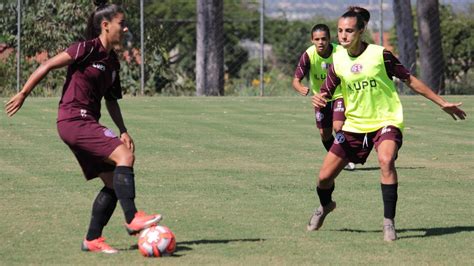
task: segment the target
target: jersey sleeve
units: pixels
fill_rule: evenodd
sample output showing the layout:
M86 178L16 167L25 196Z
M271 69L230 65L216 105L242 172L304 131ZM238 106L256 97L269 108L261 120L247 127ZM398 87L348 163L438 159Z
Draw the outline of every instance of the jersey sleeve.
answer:
M80 63L86 61L89 56L91 55L94 50L94 46L89 43L91 42L89 42L83 41L85 42L80 42L72 44L72 45L65 50L65 52L69 54L74 61L76 63Z
M119 71L120 73L120 63L117 56L114 51L112 56L113 60L113 66L114 70L112 76L113 74L113 82L112 86L108 89L104 95L105 100L117 100L122 98L122 89L121 85Z
M119 73L117 72L115 73L117 73L113 84L111 88L105 92L104 97L107 100L115 100L122 99L122 89L120 81Z
M327 93L326 98L331 99L336 89L340 84L341 82L340 78L336 75L333 64L331 64L327 72L327 74L326 78L322 84L320 90L321 93Z
M298 64L295 70L294 78L301 80L307 75L310 69L310 61L309 56L306 51L301 56L299 60Z
M410 71L401 64L400 62L390 51L384 50L383 54L384 62L388 77L391 78L394 76L403 81L404 81L408 80L410 75Z

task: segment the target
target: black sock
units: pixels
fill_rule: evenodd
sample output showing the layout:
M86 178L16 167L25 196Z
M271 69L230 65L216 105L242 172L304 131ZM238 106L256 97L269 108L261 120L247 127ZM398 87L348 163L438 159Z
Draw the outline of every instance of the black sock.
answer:
M106 187L104 187L98 194L93 204L92 208L92 212L91 219L89 227L86 238L88 241L96 239L102 236L102 231L105 226L108 222L112 215L114 211L116 206L117 200L114 190Z
M317 194L319 197L320 202L323 207L327 205L332 202L332 193L334 190L335 186L333 185L331 188L327 189L322 189L318 187L316 188L317 192Z
M388 219L394 219L396 212L396 205L398 197L397 188L398 188L398 184L381 184L382 195L383 199L384 207L384 217Z
M135 188L133 168L125 166L117 166L114 172L113 183L116 195L124 212L125 218L127 223L130 223L134 218L135 214L137 211L134 201L135 195Z
M330 139L326 140L322 140L322 142L326 150L329 151L333 144L334 140L334 136L331 135Z

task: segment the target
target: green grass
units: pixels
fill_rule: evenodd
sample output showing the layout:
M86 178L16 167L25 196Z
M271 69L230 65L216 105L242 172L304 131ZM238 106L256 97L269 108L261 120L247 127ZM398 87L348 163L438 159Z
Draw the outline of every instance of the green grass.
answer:
M123 227L123 215L119 207L104 232L111 245L124 250L115 256L80 252L79 248L88 226L91 204L101 186L100 179L86 182L73 155L57 135L55 121L58 98L30 98L15 117L0 116L0 211L0 264L146 264L157 263L175 265L227 264L264 265L339 264L418 264L431 265L471 264L474 260L472 249L474 240L474 145L473 134L474 96L449 96L450 101L462 101L469 120L456 122L423 97L403 97L406 127L403 144L397 164L400 178L397 227L400 240L389 244L382 242L382 205L376 156L372 153L367 163L353 172L344 172L337 178L334 196L339 208L330 215L321 231L308 233L305 228L309 216L318 203L314 192L316 175L325 153L314 125L314 117L309 97L267 98L226 97L214 98L126 98L120 102L127 126L136 143L136 162L137 206L148 212L160 211L165 217L162 223L170 227L177 235L178 249L174 257L155 259L143 258L138 251L130 248L137 240L128 236ZM104 113L103 123L112 127L108 114Z

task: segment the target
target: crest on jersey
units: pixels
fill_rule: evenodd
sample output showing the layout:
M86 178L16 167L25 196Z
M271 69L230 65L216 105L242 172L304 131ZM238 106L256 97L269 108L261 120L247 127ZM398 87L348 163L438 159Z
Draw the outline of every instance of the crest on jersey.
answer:
M337 144L343 143L345 141L345 137L343 133L341 132L340 132L336 133L336 134L334 143Z
M324 118L324 114L322 112L318 111L316 114L316 118L317 122L321 122Z
M361 64L356 64L358 63L354 64L351 68L351 72L354 73L360 73L362 71L363 67Z
M321 64L321 68L327 70L329 66L329 64L325 62L322 62Z
M105 136L111 138L115 138L117 137L114 132L111 129L105 128L103 130Z

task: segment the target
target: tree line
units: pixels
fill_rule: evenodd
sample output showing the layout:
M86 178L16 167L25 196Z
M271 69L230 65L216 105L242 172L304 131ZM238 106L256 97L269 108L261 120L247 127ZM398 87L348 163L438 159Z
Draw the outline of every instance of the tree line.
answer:
M244 39L258 44L259 36L259 1L201 0L194 1L172 0L150 1L145 4L145 55L141 54L140 47L139 6L136 0L111 1L123 5L127 13L127 22L130 30L120 54L122 59L121 77L125 94L139 95L141 55L145 58L145 95L235 95L244 88L256 89L252 81L258 80L259 62L241 44ZM463 94L474 93L474 86L468 77L471 73L474 22L469 15L456 14L447 6L438 7L438 0L418 1L416 6L411 6L410 0L394 1L395 25L392 41L403 64L414 72L418 72L423 80L441 93ZM24 78L39 64L33 58L40 52L46 52L50 57L74 42L82 40L87 18L93 10L92 2L88 0L67 1L51 0L35 1L23 0L22 19L22 69ZM271 53L265 60L265 81L279 90L286 91L291 89L285 80L291 80L295 66L302 52L310 45L310 28L317 23L325 23L330 26L333 41L337 41L336 21L317 17L311 20L297 21L265 17L264 41L271 46ZM12 48L16 46L16 1L0 0L0 24L0 43ZM15 57L11 56L0 61L0 95L12 94L15 87ZM49 76L35 93L42 95L57 95L64 81L63 69Z

